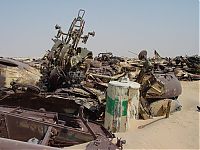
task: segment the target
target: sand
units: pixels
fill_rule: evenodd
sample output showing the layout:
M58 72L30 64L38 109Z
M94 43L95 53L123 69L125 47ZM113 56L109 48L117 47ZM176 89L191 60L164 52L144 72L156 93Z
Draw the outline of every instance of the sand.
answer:
M126 144L124 145L124 149L200 149L199 140L199 126L200 112L198 112L196 106L199 105L199 88L200 82L198 81L189 82L185 81L182 81L182 93L178 98L182 106L182 110L174 113L169 116L169 118L159 117L153 119L143 120L132 120L130 123L130 128L127 132L123 133L116 133L116 137L120 137L126 140ZM68 149L83 149L87 144L85 144L74 146ZM147 125L140 129L137 128L142 125Z
M170 117L166 119L162 117L146 120L136 121L132 121L130 130L126 133L117 133L116 136L126 139L127 143L124 147L126 149L199 149L199 120L200 112L198 112L196 106L199 105L199 88L200 82L198 81L192 82L188 82L184 81L186 82L181 82L182 86L182 93L178 98L182 106L182 110L174 113L170 115ZM138 129L138 126L148 124L150 122L154 122L148 125L141 129Z

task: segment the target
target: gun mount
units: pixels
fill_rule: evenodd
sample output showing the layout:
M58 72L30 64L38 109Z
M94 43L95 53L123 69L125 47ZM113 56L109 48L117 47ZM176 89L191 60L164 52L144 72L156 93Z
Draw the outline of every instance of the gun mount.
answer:
M88 34L83 36L83 31L85 23L84 19L83 19L85 12L85 10L80 9L78 13L78 14L77 18L74 18L73 22L72 22L70 27L68 31L68 33L66 33L62 32L61 27L58 25L55 26L55 29L59 30L58 31L57 35L55 36L56 40L60 39L61 38L63 43L64 41L66 44L70 44L74 50L75 49L76 49L80 41L80 39L82 39L82 43L86 44L87 41L89 36L90 35L94 36L95 34L94 30L93 32L88 32Z
M80 9L78 13L78 16L73 20L69 29L67 33L64 33L59 25L56 25L55 28L58 32L54 40L53 38L54 44L50 51L46 52L48 53L42 58L45 60L42 66L42 71L44 79L42 79L42 82L44 82L48 91L53 91L62 86L66 87L72 84L70 79L70 74L76 74L78 71L81 75L83 74L78 65L82 62L87 58L92 57L92 52L87 50L86 48L78 47L78 45L82 39L82 43L86 44L87 41L90 35L93 36L95 35L95 32L88 32L88 34L87 35L83 35L84 30L85 22L83 18L85 13L85 10ZM76 81L79 81L83 79L78 77Z

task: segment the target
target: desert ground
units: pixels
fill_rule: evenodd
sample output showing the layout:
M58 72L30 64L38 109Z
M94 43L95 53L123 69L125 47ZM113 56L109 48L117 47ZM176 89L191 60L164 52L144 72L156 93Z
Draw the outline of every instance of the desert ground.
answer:
M199 138L200 137L199 126L200 112L197 111L197 105L199 105L199 100L200 100L199 96L200 90L199 92L200 81L194 81L190 82L186 81L181 81L182 89L182 93L178 98L182 106L182 110L174 113L170 114L169 118L157 117L152 119L144 120L130 120L130 128L127 132L123 133L116 133L116 137L120 137L125 140L126 140L126 144L124 145L124 149L200 149ZM84 149L87 143L79 145L68 148L66 149ZM144 128L137 128L142 126Z

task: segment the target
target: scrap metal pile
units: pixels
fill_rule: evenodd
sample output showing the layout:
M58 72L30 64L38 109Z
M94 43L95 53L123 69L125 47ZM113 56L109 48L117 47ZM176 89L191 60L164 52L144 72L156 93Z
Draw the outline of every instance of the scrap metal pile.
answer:
M0 129L0 137L54 147L64 147L92 141L87 147L89 149L96 149L101 148L106 149L122 149L122 145L126 143L119 138L116 144L110 143L115 136L101 125L104 120L106 97L106 90L110 81L114 80L118 80L122 77L126 77L141 84L140 93L140 101L139 110L140 118L147 119L156 116L165 115L169 110L169 105L174 102L177 104L174 110L180 109L180 105L177 100L178 97L181 93L181 86L176 76L180 79L184 79L185 75L179 75L178 68L182 67L188 74L191 79L195 79L192 73L199 71L199 56L185 58L163 59L157 54L155 58L148 60L146 51L141 51L137 59L130 59L113 56L112 53L100 53L97 57L93 57L92 52L79 46L81 42L85 44L90 36L94 36L96 32L89 32L85 36L83 33L85 23L84 18L85 10L80 10L77 17L73 21L67 33L63 32L60 26L56 25L55 27L58 32L53 40L54 44L42 59L32 61L28 64L12 59L0 58L0 82L1 86L0 93L0 112L1 116Z
M175 57L174 61L176 62L175 74L178 78L180 80L190 80L188 81L196 80L200 80L200 56L196 55L192 56L188 56L184 57L180 56L179 57Z
M200 78L200 56L196 55L190 56L178 56L174 58L162 58L155 50L154 54L155 54L154 58L150 59L150 60L154 65L155 67L153 68L157 69L159 69L158 68L163 70L167 68L169 70L173 72L174 72L175 76L180 80L189 80L187 81L199 80Z
M85 149L121 149L125 141L118 139L114 145L111 140L116 137L101 125L102 124L97 123L100 118L99 122L103 120L102 114L105 108L102 100L105 100L105 93L106 86L95 75L89 75L88 70L92 70L86 60L92 60L92 52L85 48L77 47L80 41L86 43L90 35L94 36L95 32L90 32L86 35L83 35L83 31L85 23L83 19L85 12L84 10L79 10L78 17L73 20L68 33L64 33L57 24L55 28L59 31L53 40L54 44L51 50L40 60L38 60L35 66L33 61L30 65L11 59L0 58L1 80L0 101L0 112L1 116L0 129L0 137L3 138L37 144L34 148L39 149L38 145L43 145L60 148L80 144L86 142L90 142ZM22 144L22 148L26 148L32 145ZM17 141L10 141L6 148L11 148L8 146ZM0 139L1 145L7 140ZM38 62L39 62L40 70L38 70ZM92 122L91 120L95 120L96 122Z

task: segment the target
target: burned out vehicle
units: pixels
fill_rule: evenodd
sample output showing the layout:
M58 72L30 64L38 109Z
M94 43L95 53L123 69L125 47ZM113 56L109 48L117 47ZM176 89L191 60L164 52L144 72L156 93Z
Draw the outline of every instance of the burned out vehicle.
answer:
M148 51L142 50L138 56L139 59L143 61L143 68L142 68L136 81L141 84L140 95L141 93L140 102L140 112L141 118L145 119L149 118L153 116L161 116L167 113L170 113L167 111L170 111L171 102L173 102L177 103L176 108L173 108L179 110L181 107L177 100L178 96L181 94L182 90L181 85L177 78L176 77L173 72L170 72L165 69L159 70L154 68L154 67L151 63L147 58L147 52Z
M92 143L89 144L88 149L97 149L100 145L108 149L116 149L120 147L112 143L108 138L112 139L114 136L109 132L101 125L85 120L83 117L82 107L80 107L79 116L75 117L71 117L64 114L60 114L55 112L48 112L43 109L38 111L34 110L23 109L19 107L10 107L0 106L0 116L1 122L0 127L1 131L0 133L0 137L15 140L36 144L60 148L74 145L95 140L99 140L98 146L92 145ZM106 141L108 145L104 145Z
M60 98L59 94L55 94L39 93L39 89L35 88L35 86L29 86L13 84L12 90L2 90L1 104L5 104L0 106L1 117L1 132L0 137L21 141L31 143L35 143L40 145L44 145L56 147L66 147L91 141L93 142L88 145L88 149L93 149L101 147L105 149L111 148L112 149L118 149L122 148L121 140L117 141L116 145L111 142L114 137L110 132L101 125L97 123L89 121L84 117L88 115L93 116L96 115L89 114L85 107L83 107L83 101L80 99L68 96L64 97L62 93ZM78 100L82 102L79 106L77 103ZM76 111L79 110L75 115L74 111ZM25 148L23 143L21 147ZM93 143L95 140L98 144ZM84 102L88 105L88 103ZM51 110L53 111L46 111Z

